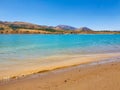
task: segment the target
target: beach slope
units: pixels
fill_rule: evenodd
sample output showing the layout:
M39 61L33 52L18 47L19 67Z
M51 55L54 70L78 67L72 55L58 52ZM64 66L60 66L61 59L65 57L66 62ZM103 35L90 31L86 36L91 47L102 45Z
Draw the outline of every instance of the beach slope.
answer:
M81 65L65 68L51 71L43 73L37 74L38 75L33 75L30 77L28 77L21 79L11 81L5 84L0 85L0 90L120 90L120 61L119 63L120 58L117 58L117 62L111 61L113 62L103 63L105 62L99 63L100 62L85 64L86 65Z

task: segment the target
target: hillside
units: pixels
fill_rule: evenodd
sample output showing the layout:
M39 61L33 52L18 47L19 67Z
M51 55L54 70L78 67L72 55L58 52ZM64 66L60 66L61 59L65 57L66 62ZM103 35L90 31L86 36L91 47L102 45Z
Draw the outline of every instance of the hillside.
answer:
M53 27L55 26L50 26L40 25L24 22L6 22L0 21L0 34L120 34L120 31L95 31L86 27L84 27L78 28L66 25L60 25Z

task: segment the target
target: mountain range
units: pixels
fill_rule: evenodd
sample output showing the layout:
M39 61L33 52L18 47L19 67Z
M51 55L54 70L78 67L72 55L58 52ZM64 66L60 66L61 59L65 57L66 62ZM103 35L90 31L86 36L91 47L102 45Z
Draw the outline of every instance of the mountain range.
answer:
M14 22L0 21L0 33L3 34L73 34L71 33L76 34L93 34L91 33L95 34L100 33L100 34L105 33L111 33L116 34L120 33L119 31L95 31L87 27L85 27L77 28L72 26L66 25L49 26L43 25L39 25L26 22L17 22L19 21Z

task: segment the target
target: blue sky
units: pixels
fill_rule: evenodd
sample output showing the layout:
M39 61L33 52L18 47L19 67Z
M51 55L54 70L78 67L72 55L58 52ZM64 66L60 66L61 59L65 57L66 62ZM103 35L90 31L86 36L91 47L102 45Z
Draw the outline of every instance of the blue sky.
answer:
M105 29L116 30L120 30L120 0L0 0L0 20L5 21L22 21L34 23L42 25L50 25L55 26L61 24L69 25L77 27L81 27L85 26L96 30Z

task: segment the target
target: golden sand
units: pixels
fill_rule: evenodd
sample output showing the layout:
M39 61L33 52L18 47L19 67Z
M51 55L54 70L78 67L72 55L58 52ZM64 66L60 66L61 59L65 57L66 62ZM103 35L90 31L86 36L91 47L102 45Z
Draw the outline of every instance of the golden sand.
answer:
M105 61L100 61L98 62L99 64L90 63L86 64L85 63L83 67L81 67L81 65L65 68L51 71L43 73L37 74L36 76L32 75L31 77L21 78L23 79L14 80L2 85L0 85L0 90L120 90L120 58L113 58L112 59L108 59L110 60L114 59L112 62L101 64ZM114 60L116 59L117 59L116 63ZM106 58L105 56L104 58ZM96 60L95 58L94 60Z
M114 57L116 57L120 56L120 53L109 53L105 54L97 54L81 55L70 55L54 56L48 57L41 60L39 59L34 60L34 59L28 62L19 62L14 65L10 66L9 65L7 70L2 70L2 66L0 66L1 70L0 68L0 80L2 80L12 78L16 78L21 77L27 75L34 74L40 72L52 70L65 67L77 65L91 62L99 61L107 59Z

